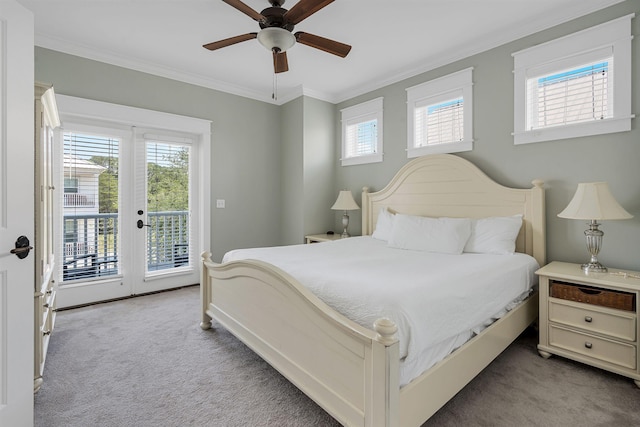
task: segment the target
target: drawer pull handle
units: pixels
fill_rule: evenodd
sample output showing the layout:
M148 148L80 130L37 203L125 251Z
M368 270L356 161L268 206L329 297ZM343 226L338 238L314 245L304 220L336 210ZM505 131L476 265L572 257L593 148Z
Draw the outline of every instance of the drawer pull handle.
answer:
M591 349L592 347L592 343L588 342L585 342L585 346L587 349Z
M593 321L592 317L590 316L585 316L585 322L590 323Z
M585 294L590 295L598 295L602 293L602 291L594 289L582 288L577 288L579 291Z

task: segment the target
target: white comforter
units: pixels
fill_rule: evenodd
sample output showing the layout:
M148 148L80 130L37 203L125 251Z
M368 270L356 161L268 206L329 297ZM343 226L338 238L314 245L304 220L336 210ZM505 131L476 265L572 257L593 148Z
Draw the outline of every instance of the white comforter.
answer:
M452 255L389 248L385 242L364 236L317 244L233 250L225 255L223 262L244 259L258 259L272 264L287 272L335 310L363 326L372 329L373 322L384 316L394 321L398 327L401 362L400 382L402 386L438 361L424 360L425 356L441 358L468 339L474 329L480 327L490 319L500 317L510 303L527 295L537 279L534 273L538 267L536 260L526 254L500 255L470 254ZM447 350L443 355L437 356L432 349L444 346Z

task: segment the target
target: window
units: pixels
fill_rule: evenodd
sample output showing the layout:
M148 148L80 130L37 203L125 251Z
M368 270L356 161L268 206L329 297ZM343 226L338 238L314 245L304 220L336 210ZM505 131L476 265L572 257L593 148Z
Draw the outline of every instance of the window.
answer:
M95 279L119 274L120 222L118 216L118 154L121 141L117 136L104 134L95 129L84 132L66 131L62 132L64 194L62 202L63 234L64 238L61 244L63 277L64 281Z
M629 15L514 54L515 109L514 126L514 143L520 144L625 131L631 128L631 31L630 20L634 15Z
M383 98L378 98L373 100L341 110L342 116L342 166L378 162L382 162L382 138L383 108Z
M407 146L408 158L429 154L468 151L472 149L472 67L407 89L408 142Z
M146 149L147 179L147 188L146 195L149 226L147 230L146 250L146 261L147 271L158 271L183 266L190 266L189 250L194 244L191 238L189 206L191 149L193 142L187 138L173 138L163 135L144 134Z
M78 193L78 178L74 178L64 177L64 193Z

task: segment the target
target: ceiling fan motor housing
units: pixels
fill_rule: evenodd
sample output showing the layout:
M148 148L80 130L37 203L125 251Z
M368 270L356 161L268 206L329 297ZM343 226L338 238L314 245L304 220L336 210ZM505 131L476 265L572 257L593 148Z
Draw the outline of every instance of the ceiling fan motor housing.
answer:
M266 18L262 21L259 21L259 25L262 29L270 27L277 27L285 29L291 32L294 28L294 24L287 21L284 17L284 15L288 10L278 6L276 7L270 7L265 9L260 13Z

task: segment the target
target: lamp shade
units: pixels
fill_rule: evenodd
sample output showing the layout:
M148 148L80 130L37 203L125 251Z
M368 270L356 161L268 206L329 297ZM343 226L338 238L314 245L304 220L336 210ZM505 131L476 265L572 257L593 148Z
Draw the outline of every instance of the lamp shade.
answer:
M260 31L257 36L258 41L266 48L271 51L276 47L280 52L284 52L290 48L295 44L296 40L295 36L291 32L279 27L267 27Z
M575 194L566 208L558 214L558 217L572 219L595 220L609 220L628 219L633 217L615 200L606 182L595 182L593 183L579 183Z
M350 190L341 190L336 201L330 209L337 210L356 210L360 208L355 201Z

